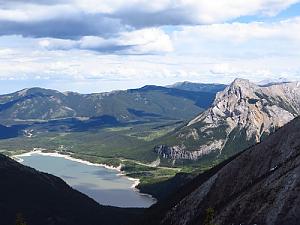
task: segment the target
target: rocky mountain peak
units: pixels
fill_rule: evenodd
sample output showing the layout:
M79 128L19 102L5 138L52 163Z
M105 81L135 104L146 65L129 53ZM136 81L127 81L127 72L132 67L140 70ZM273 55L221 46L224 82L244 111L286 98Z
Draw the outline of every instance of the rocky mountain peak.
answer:
M257 94L262 92L260 87L255 84L250 82L249 80L237 78L225 90L218 93L211 108L205 113L201 114L189 123L188 126L192 125L200 121L205 120L206 122L210 122L217 121L221 118L234 118L240 120L242 116L249 117L248 113L251 109L255 110L260 103L260 99Z
M232 87L236 86L234 87L244 87L248 86L248 87L253 85L253 83L252 83L247 79L240 78L236 78L231 84L230 86Z
M167 156L177 159L193 159L198 159L213 152L226 155L230 155L239 149L236 145L243 144L241 148L245 148L260 141L278 128L284 125L300 114L300 86L298 82L290 83L285 83L262 87L243 79L236 79L233 83L217 94L212 106L189 122L186 126L176 132L175 141L177 142L168 147L164 146L163 157ZM235 140L239 140L238 144Z
M256 84L252 83L248 80L247 79L243 79L237 78L222 92L220 92L221 97L223 97L227 95L235 95L236 98L241 99L239 98L253 97L254 95L254 93L253 92L259 88Z
M245 126L247 124L251 127L256 124L258 129L262 126L266 127L266 122L268 120L267 126L274 125L274 127L280 127L295 117L300 114L300 102L298 101L300 94L300 87L297 82L280 84L265 87L261 87L245 79L237 79L223 91L218 93L212 106L212 107L205 112L201 114L189 123L189 126L200 121L204 121L208 123L213 123L213 121L226 120L231 126L233 121L234 127L237 124Z

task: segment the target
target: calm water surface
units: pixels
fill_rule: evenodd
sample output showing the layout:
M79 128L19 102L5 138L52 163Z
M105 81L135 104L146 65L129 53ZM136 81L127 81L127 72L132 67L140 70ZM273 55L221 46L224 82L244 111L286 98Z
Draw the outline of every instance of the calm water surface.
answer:
M134 182L123 176L119 176L117 171L97 166L84 164L80 162L72 161L64 158L37 154L33 154L30 156L23 156L18 158L24 159L23 160L22 164L29 166L41 171L55 175L61 178L74 188L84 193L98 202L103 205L109 205L123 207L148 207L155 203L154 199L147 195L143 195L131 188Z

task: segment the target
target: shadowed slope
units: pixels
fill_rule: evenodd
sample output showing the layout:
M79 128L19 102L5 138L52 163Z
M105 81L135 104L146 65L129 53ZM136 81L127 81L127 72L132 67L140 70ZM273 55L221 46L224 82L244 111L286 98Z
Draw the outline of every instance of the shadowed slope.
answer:
M49 174L39 172L29 167L24 166L9 158L0 154L0 212L1 224L14 224L17 214L21 213L26 221L27 225L78 225L125 224L131 217L135 217L140 210L130 209L124 209L112 207L101 206L92 199L68 186L64 181L59 178Z

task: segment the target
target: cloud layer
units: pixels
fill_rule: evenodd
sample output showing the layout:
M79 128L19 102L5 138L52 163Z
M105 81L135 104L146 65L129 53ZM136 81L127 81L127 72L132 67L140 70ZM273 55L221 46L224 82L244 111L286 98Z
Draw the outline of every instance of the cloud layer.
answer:
M299 5L300 0L257 0L247 1L225 0L130 0L126 1L112 0L0 0L0 81L25 81L54 82L56 86L63 80L74 84L78 90L87 85L94 85L109 81L121 83L127 87L148 83L166 84L183 80L214 82L228 82L236 76L250 78L254 80L268 78L268 76L296 78L300 72L300 66L298 62L300 58L300 14L281 18L280 13ZM110 89L122 87L115 85Z
M100 52L130 53L147 54L147 49L150 55L156 52L167 52L171 50L171 46L162 30L158 31L159 27L163 26L186 25L192 26L197 25L221 23L235 19L244 16L254 15L263 16L273 16L292 5L298 2L298 0L256 0L247 2L243 1L227 0L221 1L213 0L155 0L151 1L143 0L130 0L126 1L114 0L52 0L48 1L34 0L27 1L18 0L2 1L0 3L0 36L9 35L20 35L28 37L56 39L51 42L50 47L64 49L74 48L94 50ZM87 44L92 38L94 46ZM162 47L160 43L167 44L159 51L158 48ZM131 40L123 40L127 37L133 39ZM151 27L155 27L154 31L150 29ZM59 42L57 39L64 39ZM161 39L163 41L154 41ZM138 40L136 43L132 40ZM140 34L139 38L135 37Z
M274 16L299 0L257 0L246 2L242 1L228 0L221 1L213 0L155 0L151 1L141 0L130 0L126 1L114 0L57 0L47 1L33 0L29 1L15 0L6 1L0 1L0 15L1 35L20 34L27 36L60 37L78 38L78 36L113 35L112 33L127 29L169 25L193 25L219 23L234 19L243 16L253 15Z
M155 28L149 28L147 29L136 30L131 32L121 32L118 37L104 38L96 36L85 36L77 40L67 40L59 39L47 38L40 40L39 45L49 50L68 50L72 49L91 50L106 53L129 54L159 54L172 51L173 47L169 36L165 34L162 30Z

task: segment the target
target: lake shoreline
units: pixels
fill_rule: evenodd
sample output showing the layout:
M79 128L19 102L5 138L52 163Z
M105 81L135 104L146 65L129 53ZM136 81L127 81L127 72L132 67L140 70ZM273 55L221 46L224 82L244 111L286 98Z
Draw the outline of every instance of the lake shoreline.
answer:
M107 169L112 170L118 171L118 176L123 176L127 178L129 180L134 182L132 186L131 187L134 191L138 192L140 195L147 196L153 199L154 203L152 204L154 204L158 201L152 195L145 193L140 192L140 191L137 187L140 183L140 179L127 176L121 169L121 164L117 167L115 167L110 165L97 163L93 163L83 159L77 158L72 157L72 153L67 152L67 154L62 154L57 151L51 152L42 152L48 150L44 149L34 149L34 150L27 152L10 156L13 159L21 163L24 160L20 158L23 157L30 156L33 154L37 154L47 156L63 158L67 160L78 162L86 165L102 167Z

